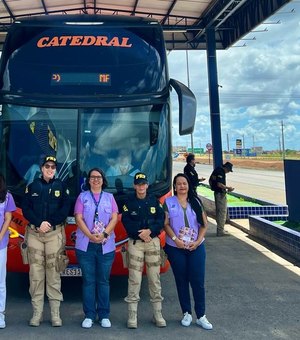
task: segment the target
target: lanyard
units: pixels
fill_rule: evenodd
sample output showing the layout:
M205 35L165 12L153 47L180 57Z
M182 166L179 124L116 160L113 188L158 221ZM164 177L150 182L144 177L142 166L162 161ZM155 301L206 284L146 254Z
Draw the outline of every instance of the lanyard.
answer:
M97 202L92 192L90 190L90 193L92 197L93 201L95 205L94 221L98 221L99 216L98 211L98 207L101 200L102 194L103 192L101 191L99 199L99 201Z

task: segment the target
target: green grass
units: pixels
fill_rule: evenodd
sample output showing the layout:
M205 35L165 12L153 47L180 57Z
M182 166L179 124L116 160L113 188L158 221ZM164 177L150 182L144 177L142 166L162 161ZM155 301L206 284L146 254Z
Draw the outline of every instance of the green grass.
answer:
M227 205L231 207L249 207L262 206L262 205L249 201L245 200L242 198L237 197L230 194L227 194ZM300 222L284 221L280 220L278 221L274 221L274 223L276 223L280 225L296 231L300 232ZM200 195L208 199L213 200L214 200L214 195L213 191L208 188L204 186L200 186L197 191Z
M300 232L300 222L285 221L281 221L281 220L279 221L274 221L274 223L279 224L282 226L286 227L287 228L292 229L296 231Z
M234 196L230 194L227 194L227 205L231 207L256 207L261 206L260 204L245 200L242 198ZM203 186L199 186L197 191L198 191L199 194L204 197L211 200L214 200L214 192L208 188Z

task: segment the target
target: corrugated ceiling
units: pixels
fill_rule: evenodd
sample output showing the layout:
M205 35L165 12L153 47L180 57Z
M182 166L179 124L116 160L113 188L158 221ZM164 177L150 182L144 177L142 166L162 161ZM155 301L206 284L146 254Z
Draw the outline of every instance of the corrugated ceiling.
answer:
M205 32L207 28L215 29L217 49L225 49L229 47L242 37L291 0L115 0L85 0L81 1L55 0L1 0L0 5L0 49L5 39L7 29L11 23L21 17L27 16L61 14L77 14L120 15L149 17L158 20L163 26L167 50L202 49L206 49L206 41Z

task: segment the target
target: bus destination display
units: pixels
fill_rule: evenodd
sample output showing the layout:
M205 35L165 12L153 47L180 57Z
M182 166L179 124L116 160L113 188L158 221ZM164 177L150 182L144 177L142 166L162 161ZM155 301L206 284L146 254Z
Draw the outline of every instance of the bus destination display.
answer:
M67 72L69 73L63 72L65 73L52 73L51 78L51 85L55 86L56 85L93 85L110 86L111 84L111 75L108 73L73 73Z

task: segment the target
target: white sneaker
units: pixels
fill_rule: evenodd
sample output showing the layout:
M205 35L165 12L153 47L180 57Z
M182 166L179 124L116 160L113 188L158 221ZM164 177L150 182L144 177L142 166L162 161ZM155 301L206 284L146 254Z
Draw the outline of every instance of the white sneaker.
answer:
M89 318L85 318L82 323L82 325L81 323L82 328L87 328L85 329L91 328L93 324L93 320Z
M213 327L211 323L207 320L206 315L203 316L196 320L196 324L207 330L211 330Z
M6 327L5 318L5 317L4 313L0 313L0 329L2 329Z
M185 315L184 316L182 320L181 319L181 324L186 327L190 326L190 325L192 322L192 315L187 312L183 314Z
M109 319L107 318L103 318L100 323L101 327L105 328L109 328L111 327L111 323Z

